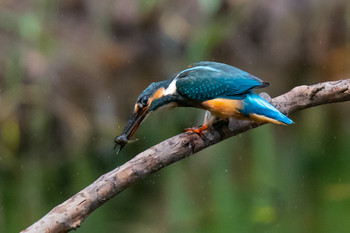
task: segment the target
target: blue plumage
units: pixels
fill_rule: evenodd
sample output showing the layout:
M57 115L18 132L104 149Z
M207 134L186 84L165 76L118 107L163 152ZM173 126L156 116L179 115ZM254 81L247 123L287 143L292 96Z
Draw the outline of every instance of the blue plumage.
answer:
M294 122L293 121L279 111L273 106L264 99L258 95L253 93L249 93L243 101L243 108L239 111L243 114L248 117L252 114L256 114L262 116L268 117L269 118L274 119L285 124L291 124Z
M267 121L267 118L272 118L267 122L280 122L284 124L291 124L293 122L265 100L252 92L253 89L265 87L269 85L269 84L254 76L246 72L232 66L220 63L212 62L201 62L193 65L189 68L180 72L175 76L177 91L180 95L194 101L203 102L216 99L239 100L241 101L241 107L237 109L244 117L253 119L259 121ZM217 109L221 108L210 105L223 102L214 102L205 104L204 108ZM237 106L232 106L232 116L237 117L235 113ZM224 115L230 114L230 111L226 110Z
M258 78L246 72L234 67L225 64L213 62L201 62L195 64L191 67L177 74L178 79L176 83L177 90L179 94L194 100L203 102L204 101L216 98L243 99L246 93L255 88L264 87L268 85L268 83L264 82Z

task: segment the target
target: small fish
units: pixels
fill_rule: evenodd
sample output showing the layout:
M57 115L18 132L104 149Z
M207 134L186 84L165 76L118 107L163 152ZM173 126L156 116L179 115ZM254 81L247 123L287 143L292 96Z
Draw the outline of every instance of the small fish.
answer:
M129 140L128 139L126 134L123 134L115 138L115 144L113 150L114 150L118 151L115 153L119 154L119 153L124 146L129 143L132 143L138 140L139 139Z

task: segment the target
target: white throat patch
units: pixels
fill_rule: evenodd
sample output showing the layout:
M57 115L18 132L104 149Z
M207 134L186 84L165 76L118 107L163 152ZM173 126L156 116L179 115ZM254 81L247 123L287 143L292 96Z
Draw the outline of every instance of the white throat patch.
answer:
M176 93L177 87L176 89L176 84L177 78L175 78L170 84L167 89L164 90L163 95L171 95Z

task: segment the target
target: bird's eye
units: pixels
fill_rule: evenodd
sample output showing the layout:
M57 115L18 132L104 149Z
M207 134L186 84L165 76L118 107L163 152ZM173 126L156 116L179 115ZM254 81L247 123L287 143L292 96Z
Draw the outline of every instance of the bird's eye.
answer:
M147 96L143 96L140 100L140 102L143 106L147 106L148 102L148 97Z

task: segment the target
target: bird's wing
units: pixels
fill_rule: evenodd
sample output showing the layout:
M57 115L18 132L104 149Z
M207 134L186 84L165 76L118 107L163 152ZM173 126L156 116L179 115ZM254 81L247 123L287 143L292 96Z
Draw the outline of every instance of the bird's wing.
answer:
M183 96L196 101L204 101L217 98L242 99L244 98L246 93L255 88L264 87L268 85L268 84L248 73L231 66L218 63L213 63L217 66L213 66L212 62L208 62L210 65L199 63L179 73L177 77L176 86L178 93Z

